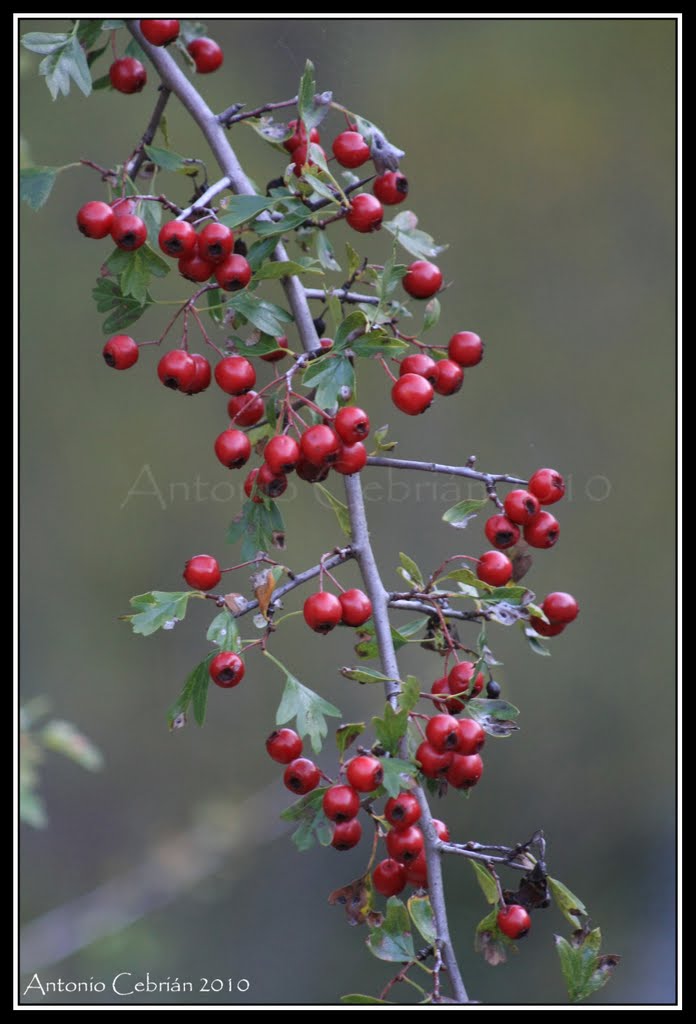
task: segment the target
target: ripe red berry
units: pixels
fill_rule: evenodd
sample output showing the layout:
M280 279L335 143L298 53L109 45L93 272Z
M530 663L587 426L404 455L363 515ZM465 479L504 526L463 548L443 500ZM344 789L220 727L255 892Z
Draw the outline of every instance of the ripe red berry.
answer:
M300 445L303 456L311 463L316 466L329 465L337 461L341 451L341 440L332 428L324 424L317 424L307 429L301 436Z
M310 462L302 455L296 467L297 476L304 481L312 484L321 482L326 479L329 473L330 469L329 465L316 466Z
M523 529L525 539L530 546L538 548L547 549L555 545L560 535L560 527L554 516L546 511L539 511Z
M458 745L457 752L462 755L469 756L479 753L485 743L486 735L481 725L477 722L470 718L464 718L458 721Z
M439 819L433 818L432 823L439 839L443 842L450 842L450 832L446 824Z
M201 257L214 264L222 263L233 250L234 242L233 232L226 226L218 222L212 222L205 226L198 237L198 250Z
M408 415L418 415L424 412L431 405L434 395L433 386L423 377L413 373L407 373L395 381L392 388L391 395L394 405L401 411Z
M458 750L459 744L459 721L449 714L438 714L429 719L426 728L426 737L431 746L439 753Z
M400 203L406 199L408 195L408 180L401 172L390 171L376 178L373 184L373 190L376 197L385 205L395 205Z
M402 281L404 288L408 294L417 299L426 299L438 292L442 285L443 279L442 273L437 266L427 261L419 260L410 264Z
M422 773L428 778L435 779L441 777L450 765L452 757L452 751L437 751L429 742L423 741L416 750L415 759L420 763Z
M454 361L448 359L444 359L437 362L435 374L434 388L437 393L444 396L448 396L457 393L461 388L464 378L464 374L462 368Z
M386 846L390 857L404 864L408 864L414 861L423 850L424 844L423 832L416 826L409 826L408 828L397 830L393 829L386 834Z
M461 702L479 694L483 688L485 678L481 672L477 673L472 685L475 667L474 663L467 661L463 661L456 664L451 670L447 678L449 690L452 695L459 699L448 702L447 708L450 713L454 714L462 710L464 706Z
M248 460L251 454L251 444L246 434L239 430L233 429L227 429L216 438L214 446L215 453L222 465L230 469L237 469L242 467Z
M183 576L187 584L196 590L207 591L211 590L219 583L221 576L219 565L216 559L208 555L199 555L193 557L186 562Z
M368 233L378 229L381 225L384 213L382 205L376 197L368 193L361 193L352 200L350 209L346 217L346 221L351 228L361 233Z
M519 489L510 492L506 497L504 501L504 507L506 515L510 521L518 525L526 525L539 510L539 501L534 495L525 490Z
M565 495L565 482L561 474L552 469L543 468L536 471L529 480L528 489L538 498L540 505L550 505L560 500Z
M112 87L118 91L127 94L133 94L141 91L147 82L147 71L141 62L132 56L115 60L111 65L109 71L109 76Z
M288 764L284 773L284 785L291 791L298 795L304 795L315 789L319 782L321 777L318 767L309 759L301 757L295 759Z
M122 197L115 200L110 204L115 216L126 214L134 214L136 211L137 205L136 201L129 197Z
M229 400L227 408L229 417L235 424L245 427L254 425L263 417L265 409L263 398L258 396L255 391L251 390L243 395L234 396Z
M332 822L339 823L351 820L358 815L360 808L360 798L358 794L352 787L345 785L335 785L327 789L323 796L322 805L325 816Z
M455 754L450 765L445 774L446 779L455 789L468 789L477 784L483 774L483 763L481 758L478 754L468 755Z
M286 336L282 336L275 339L278 346L276 350L261 355L260 358L264 361L273 363L281 360L287 355L288 345L288 339Z
M228 291L234 291L242 289L249 283L252 275L251 267L245 257L232 252L224 261L216 266L214 271L217 282L222 289Z
M273 731L266 740L266 749L270 757L277 763L288 764L302 755L303 745L302 739L294 730L287 728L282 728Z
M333 339L325 337L319 339L320 348L326 351L330 350L334 345Z
M465 368L472 367L480 363L483 357L483 342L477 334L467 331L454 333L450 339L448 347L449 358Z
M335 138L332 144L332 151L338 163L347 168L356 168L363 165L370 157L370 149L361 134L356 131L344 131Z
M495 587L502 587L511 579L513 570L512 561L499 550L485 552L478 561L477 575L480 580Z
M117 247L125 251L134 251L143 245L147 238L147 229L145 224L139 216L125 214L114 217L111 229L111 235Z
M351 475L363 469L367 461L367 450L362 442L358 442L352 445L343 445L338 458L333 465L334 470L342 475Z
M427 863L424 851L421 851L417 858L406 866L406 872L407 882L415 887L419 888L428 887L428 882Z
M547 623L537 616L532 616L529 621L530 625L536 633L546 638L556 636L563 632L566 627L566 623Z
M335 826L331 842L331 846L335 849L342 852L354 848L359 842L362 836L362 827L360 822L356 817L351 820L339 823Z
M181 275L185 278L196 283L203 283L209 280L215 270L215 266L207 261L202 259L197 250L190 255L179 259L178 264L178 268Z
M531 924L531 917L525 908L520 905L512 904L500 909L497 914L496 921L501 932L511 939L516 940L525 936L529 931Z
M192 256L196 252L197 236L194 227L189 223L185 221L172 220L164 224L158 233L158 243L162 251L169 256L180 259Z
M209 675L215 684L223 688L232 688L240 683L245 673L245 667L241 658L235 652L224 651L216 655L212 660L209 666Z
M391 858L387 858L378 863L373 871L372 876L374 887L379 893L386 897L398 895L404 888L407 883L407 874L405 866Z
M363 440L368 436L370 428L370 422L368 414L363 410L353 405L339 409L334 422L335 429L344 444L350 445Z
M267 465L274 474L286 474L294 470L301 455L300 447L295 439L287 435L279 435L270 439L264 450L264 458Z
M111 206L101 201L90 201L82 206L79 210L76 217L77 225L81 233L90 239L101 239L110 234L114 218L114 212Z
M281 496L287 488L287 477L283 474L275 474L265 462L258 470L253 470L251 476L253 475L258 490L263 494L273 499Z
M247 497L257 504L263 504L263 498L261 490L257 483L257 480L259 472L259 468L253 468L247 476L244 483L244 491Z
M194 380L196 375L196 364L190 354L182 349L176 349L165 353L159 361L157 369L159 378L164 385L173 390L186 390Z
M427 355L423 353L414 353L402 359L399 365L399 376L402 377L409 373L416 374L428 380L433 386L437 379L437 362Z
M197 394L207 389L211 383L212 372L210 364L205 357L197 353L192 353L192 358L195 364L195 375L193 380L187 387L182 389L185 394L190 395Z
M284 141L283 145L286 150L292 153L302 142L307 143L307 133L303 123L296 120L291 120L288 124L288 129L294 129L294 134L288 139ZM318 145L321 141L319 132L316 128L312 128L309 134L309 141Z
M310 595L305 601L303 607L303 615L308 626L315 631L326 635L341 621L342 610L339 598L328 592L322 591Z
M421 808L415 796L408 792L402 792L396 797L389 798L385 806L385 817L395 830L402 830L416 823L421 818Z
M346 776L351 786L362 793L372 792L380 786L384 774L381 762L375 757L371 755L360 755L351 759L345 766Z
M371 602L367 595L360 589L350 589L339 595L339 601L341 605L342 613L342 624L352 627L358 627L363 625L372 615L372 607Z
M119 370L124 370L129 368L137 362L139 355L139 347L132 337L125 335L116 335L109 339L103 349L103 356L106 363L109 367Z
M484 531L490 543L496 547L501 549L505 549L514 545L519 541L520 535L519 528L505 516L500 514L496 514L487 520L484 527Z
M235 396L242 395L251 390L256 382L256 372L251 362L242 356L234 355L222 359L216 366L214 373L216 382L225 393Z
M174 41L179 34L180 26L178 19L140 19L140 28L143 35L147 41L156 46L164 46Z
M541 606L544 613L551 623L561 623L566 624L572 622L577 616L579 612L579 607L575 598L570 594L563 592L551 592L544 600Z
M218 69L222 65L224 58L223 52L219 45L212 39L205 37L198 37L190 42L187 47L188 52L194 61L197 72L202 74L211 73Z

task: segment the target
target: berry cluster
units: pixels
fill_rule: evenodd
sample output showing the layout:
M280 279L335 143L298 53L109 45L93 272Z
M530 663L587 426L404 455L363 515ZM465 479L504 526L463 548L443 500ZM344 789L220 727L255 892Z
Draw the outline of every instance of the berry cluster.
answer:
M125 94L133 94L141 91L147 83L147 72L141 61L131 56L114 59L109 69L109 80L114 89ZM192 39L184 46L197 72L201 74L214 72L222 65L224 58L223 50L213 39L199 36ZM176 19L140 19L140 29L145 39L154 46L167 46L177 40L180 34L180 22Z
M422 351L407 356L399 362L399 376L394 382L391 393L392 401L398 409L408 415L422 414L432 403L435 393L444 396L453 395L461 389L464 378L464 369L478 364L483 359L483 343L476 333L463 331L452 335L447 350L447 358L436 360Z

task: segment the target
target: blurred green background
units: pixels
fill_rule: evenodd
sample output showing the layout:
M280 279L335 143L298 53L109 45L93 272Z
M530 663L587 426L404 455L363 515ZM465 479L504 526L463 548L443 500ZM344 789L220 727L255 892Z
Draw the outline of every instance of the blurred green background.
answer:
M389 404L382 374L369 369L359 396L377 425L388 420L403 456L461 463L474 452L482 468L527 474L543 464L560 468L571 481L570 497L559 509L563 538L552 553L541 552L528 582L538 594L566 588L580 599L582 618L553 644L553 658L537 658L515 630L491 629L504 695L522 708L521 731L508 742L488 741L485 778L468 802L451 799L442 810L457 837L509 843L546 829L549 869L582 897L622 965L595 1002L670 1002L674 997L674 758L673 571L675 26L668 20L268 20L210 23L226 54L222 72L197 81L213 109L292 96L306 56L316 63L318 86L380 125L405 151L411 206L438 241L451 243L440 262L448 281L438 339L458 329L476 329L487 341L485 362L468 374L462 393L412 421ZM377 992L389 975L326 895L362 872L367 850L295 852L277 819L288 795L263 747L281 690L282 678L252 656L240 689L210 694L208 723L169 735L163 717L188 671L204 655L209 606L197 606L176 630L144 641L117 620L134 592L178 588L184 558L202 550L234 562L223 533L240 502L212 453L212 439L224 425L224 401L214 389L188 402L159 386L148 350L128 375L104 370L100 320L89 294L108 244L83 241L74 228L75 210L103 193L97 175L85 169L63 174L43 211L21 210L22 677L24 699L46 694L55 714L75 721L104 752L105 770L95 776L51 755L41 778L50 821L47 830L21 829L21 914L25 929L22 991L35 969L43 980L107 980L106 994L55 997L57 1002L110 1000L110 980L120 971L162 979L249 979L247 993L151 997L155 1001L330 1002L346 991ZM142 95L78 94L52 104L32 56L21 52L21 130L35 163L56 166L86 156L108 167L127 158L155 103L154 74ZM473 953L471 936L486 907L467 865L446 863L451 925L470 993L484 1003L564 1002L565 994L551 935L569 929L555 909L536 916L532 933L508 965L492 969ZM445 479L386 478L374 470L365 472L372 534L388 582L400 549L431 569L449 552L483 550L481 519L459 534L440 521L454 490ZM376 692L341 680L335 667L353 661L348 630L322 639L292 618L273 647L303 680L340 706L348 722L374 713ZM341 540L333 517L306 490L284 506L289 533L287 563L297 571ZM230 135L245 166L260 184L282 172L282 161L241 125ZM167 114L173 150L201 155L198 133L173 101ZM401 659L403 669L434 679L440 664L417 646ZM154 338L165 318L155 307L133 332ZM20 31L62 31L65 22L24 20ZM374 261L389 253L384 232L364 243ZM341 224L333 233L337 248L366 241ZM180 282L169 279L158 294L185 298ZM185 202L187 182L171 181L172 198Z

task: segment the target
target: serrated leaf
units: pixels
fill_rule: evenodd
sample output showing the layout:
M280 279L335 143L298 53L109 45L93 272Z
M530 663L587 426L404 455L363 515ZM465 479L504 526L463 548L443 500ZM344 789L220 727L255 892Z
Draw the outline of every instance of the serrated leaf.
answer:
M394 250L391 256L384 265L384 269L378 276L378 292L381 303L385 303L394 292L398 284L406 274L408 269L406 265L396 264Z
M340 528L346 536L351 537L351 533L350 518L347 506L332 494L325 486L317 482L314 486L325 498L336 515Z
M31 32L23 35L20 40L25 49L38 54L47 55L63 48L68 40L68 35L65 33L51 33Z
M290 260L280 262L270 260L262 264L254 275L254 281L267 280L275 280L284 277L295 276L307 273L323 275L321 268L315 261L302 258L296 261Z
M398 698L398 703L401 710L411 711L417 704L420 698L421 686L420 679L410 674L401 685L401 689Z
M380 683L396 681L375 670L364 668L356 668L344 667L340 669L340 674L346 678L352 680L362 683Z
M205 713L210 680L208 668L213 655L210 655L193 670L187 679L177 701L168 709L167 717L170 730L181 727L184 722L189 707L193 702L195 722L200 726L204 724Z
M334 351L339 351L349 343L350 336L354 334L362 333L366 330L368 322L367 318L363 312L359 310L353 310L340 324L337 329L334 338Z
M425 584L422 573L417 564L411 557L401 551L399 554L400 562L408 577L418 588L422 589Z
M159 278L166 276L170 271L170 266L146 243L134 251L128 252L116 248L107 260L105 265L111 272L119 277L119 283L121 294L125 297L130 297L141 305L145 303L148 293L148 286L153 276Z
M341 265L336 261L334 249L326 232L320 230L316 232L315 239L317 258L324 269L337 272L341 272Z
M481 889L487 902L494 905L498 903L499 897L498 888L495 880L488 869L480 863L474 860L468 860L471 866Z
M225 212L219 216L220 222L231 229L256 219L260 213L272 207L276 203L274 199L256 195L245 195L243 196L231 196L228 200Z
M352 394L355 387L355 373L353 365L347 357L337 354L314 360L306 369L303 376L303 386L316 388L315 402L321 409L332 410L339 404L341 389L348 388Z
M367 723L361 722L359 723L348 723L340 726L336 731L336 741L341 761L346 751L353 743L364 731Z
M469 499L460 502L448 509L442 516L443 521L456 528L461 529L466 527L471 519L488 504L488 498L483 499Z
M358 338L350 344L350 348L357 357L370 357L378 355L389 357L399 356L409 348L408 344L400 339L392 337L384 330L377 328ZM389 447L381 450L391 450Z
M437 929L433 910L428 895L413 895L408 898L407 905L408 911L412 921L427 944L432 945L436 942L437 936Z
M90 50L93 45L103 32L101 19L81 19L77 27L77 36L81 44L86 50Z
M266 552L277 546L276 535L284 535L284 525L280 509L272 500L265 499L263 503L245 502L241 513L230 525L227 536L228 543L234 543L240 539L242 560L253 560L259 551Z
M248 250L246 258L252 270L256 271L275 249L277 242L275 238L271 237L257 240Z
M111 311L102 325L103 334L110 334L121 331L139 319L152 301L151 295L147 294L144 302L140 302L132 297L123 295L118 283L104 278L99 278L91 293L99 312Z
M153 591L132 597L129 603L136 610L132 615L122 616L123 620L130 622L134 633L145 636L149 636L160 629L170 629L185 617L189 600L193 597L201 598L202 594L198 591L174 592L165 592Z
M39 66L39 74L46 78L46 83L54 101L60 93L67 96L70 90L70 82L71 78L86 97L90 94L92 87L91 77L85 53L76 35L67 36L63 43L48 51Z
M322 803L324 794L328 787L324 786L316 789L301 798L282 812L280 816L282 820L298 822L298 827L292 835L292 840L299 851L303 852L312 847L317 840L323 845L328 845L331 840L331 828L323 812Z
M392 626L391 630L395 651L404 646L408 641L423 629L430 621L430 617L424 616L412 621L407 624L400 626L398 630ZM374 626L372 622L368 622L361 628L361 632L368 634L368 639L362 640L355 646L355 652L362 658L374 658L379 656L379 648L375 636Z
M350 242L346 242L345 244L348 263L348 279L353 278L354 276L362 265L363 260L359 253L354 249Z
M447 245L437 245L431 236L417 227L418 217L411 211L406 210L401 212L390 221L383 222L383 228L393 235L399 244L418 259L430 260L435 258L447 249Z
M557 906L564 916L573 927L577 929L582 928L582 917L587 917L587 911L585 906L581 900L577 897L561 882L549 876L547 880L551 894Z
M176 172L187 169L186 159L179 154L163 148L145 144L144 148L148 158L160 168L167 171Z
M227 651L238 652L241 646L241 642L237 622L226 608L213 619L207 631L206 638L217 646L220 651Z
M397 1005L389 1001L380 999L372 996L355 993L340 996L340 1002L344 1004L359 1005Z
M601 943L601 930L597 928L589 932L575 933L571 944L561 936L554 937L570 1000L574 1003L582 1001L603 987L611 977L614 969L621 959L614 955L598 956Z
M399 744L406 731L408 724L408 712L405 708L395 711L389 702L386 702L383 717L374 716L372 722L378 742L382 745L387 752L394 755L398 752Z
M436 326L440 319L441 307L439 299L435 296L427 302L424 310L423 329L424 333Z
M381 924L375 928L371 929L370 934L366 940L368 947L376 958L392 962L404 962L415 958L415 951L410 930L410 921L407 909L398 897L390 897L387 902L386 913Z
M297 731L301 737L308 735L315 754L321 750L323 738L327 735L328 729L325 716L340 717L341 713L338 708L304 685L293 674L287 673L285 688L276 715L276 725L282 725L295 718Z
M284 309L247 291L241 291L227 302L227 306L243 315L246 319L263 333L277 337L283 335L287 324L293 322L293 317Z
M19 185L20 199L36 211L42 207L48 199L56 180L58 174L62 168L45 167L41 166L21 169L19 173Z
M380 757L379 759L382 764L384 773L381 785L390 797L396 797L404 790L405 784L404 775L411 777L416 775L418 770L412 762L394 757Z

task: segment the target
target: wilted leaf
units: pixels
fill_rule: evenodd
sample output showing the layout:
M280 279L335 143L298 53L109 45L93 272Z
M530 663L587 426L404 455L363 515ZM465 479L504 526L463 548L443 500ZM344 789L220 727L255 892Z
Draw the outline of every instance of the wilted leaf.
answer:
M341 760L346 751L364 731L366 727L365 722L359 723L348 723L340 726L336 731L336 742Z

